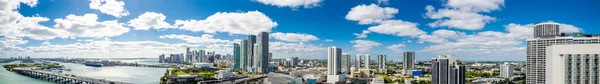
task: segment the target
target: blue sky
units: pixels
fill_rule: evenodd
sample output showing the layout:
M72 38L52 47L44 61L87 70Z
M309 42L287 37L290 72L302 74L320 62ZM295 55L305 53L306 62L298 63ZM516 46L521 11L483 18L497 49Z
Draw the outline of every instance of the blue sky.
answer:
M456 55L458 59L467 60L525 60L525 39L532 37L532 25L538 22L542 22L551 20L561 24L561 32L569 32L600 33L598 22L600 22L600 0L582 0L578 1L564 0L457 0L305 0L155 0L151 1L139 0L98 0L99 3L91 3L97 0L42 0L38 1L2 0L2 11L0 21L0 43L1 57L22 56L45 57L66 57L107 58L148 57L155 58L160 54L179 53L183 52L185 47L214 51L224 54L232 53L232 44L249 35L261 31L271 32L271 50L274 54L274 58L290 58L296 56L302 58L326 58L326 48L332 46L341 47L344 52L355 54L370 54L374 56L379 53L386 53L389 60L400 60L403 51L417 51L417 60L427 60L441 54ZM364 30L366 37L358 37Z

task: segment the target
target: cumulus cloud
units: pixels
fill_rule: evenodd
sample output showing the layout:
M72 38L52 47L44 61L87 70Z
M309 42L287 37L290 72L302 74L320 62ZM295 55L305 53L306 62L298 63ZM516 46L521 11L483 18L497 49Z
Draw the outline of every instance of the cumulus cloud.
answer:
M302 43L296 43L276 42L269 42L269 48L270 52L272 52L274 56L286 58L294 57L307 58L318 58L326 55L326 48L319 45L315 45Z
M366 40L352 40L354 41L349 42L353 44L353 48L358 52L370 52L372 48L381 46L383 44L374 41Z
M391 50L396 53L400 53L404 51L405 50L401 48L407 47L403 44L393 44L395 45L391 45L386 48L390 50Z
M364 30L363 29L362 33L358 34L360 33L354 33L352 34L356 36L356 38L365 38L369 35L366 35L370 33L370 31Z
M280 7L284 7L297 8L303 6L305 8L309 8L317 6L319 6L319 3L323 1L324 0L252 0L254 1L268 5L271 5Z
M161 13L151 12L146 12L135 18L133 19L128 22L129 23L128 26L130 26L134 28L136 30L147 30L151 28L158 29L173 28L175 27L171 26L172 25L166 22L165 23L166 16Z
M46 41L40 44L44 45L50 45L51 43Z
M120 23L116 20L111 20L99 22L98 20L98 16L95 14L86 14L82 16L79 16L71 14L64 18L59 18L54 20L56 24L54 25L54 29L61 31L61 36L66 37L92 37L96 38L107 37L118 36L124 33L129 32L129 28L125 27L125 23Z
M191 36L187 35L182 35L168 34L170 35L165 35L159 36L159 38L164 39L178 39L186 41L188 43L229 43L233 41L218 39L219 38L214 38L214 36L209 34L204 34L200 37Z
M383 34L388 34L398 36L411 36L415 37L419 35L426 34L426 32L421 30L418 28L417 27L418 24L410 22L408 22L400 20L386 20L382 22L379 25L370 27L367 29L370 31Z
M269 35L275 39L289 42L305 42L319 40L317 37L309 34L295 33L286 33L276 32L278 33L273 33Z
M506 32L490 31L479 32L471 35L467 35L461 32L457 32L448 30L441 31L439 30L428 36L431 36L431 38L419 38L419 41L423 41L435 43L426 47L421 51L429 52L437 54L452 54L468 56L487 55L508 56L512 55L519 56L524 55L526 47L522 46L526 39L533 38L533 34L534 24L519 24L511 23L504 26ZM582 30L574 26L567 24L560 24L562 31L563 29L562 25L568 25L564 27L572 28L570 30ZM433 38L443 41L435 41L430 39ZM448 33L443 35L443 32ZM564 32L570 32L569 30Z
M483 28L488 23L495 20L497 18L481 14L483 12L488 13L495 10L499 10L504 4L504 0L449 0L444 4L445 8L435 10L434 6L428 5L424 8L428 11L425 15L425 18L436 19L436 21L428 24L429 26L434 27L447 27L460 29L471 30L479 30Z
M272 28L276 27L278 24L272 20L264 14L258 11L251 11L247 12L218 12L208 17L204 20L195 20L191 19L187 20L176 20L175 25L181 29L188 30L195 32L203 32L210 33L223 32L227 32L231 34L241 34L248 35L257 34L261 32L270 32Z
M90 7L92 9L96 9L103 13L120 18L120 17L129 15L129 13L124 7L125 3L123 1L111 0L90 0L89 8Z
M394 17L395 16L393 15L398 13L398 9L390 7L380 7L379 5L373 4L368 5L362 4L364 5L359 5L357 6L352 8L345 17L348 20L355 21L359 21L359 24L371 24L380 22L386 19L389 19Z

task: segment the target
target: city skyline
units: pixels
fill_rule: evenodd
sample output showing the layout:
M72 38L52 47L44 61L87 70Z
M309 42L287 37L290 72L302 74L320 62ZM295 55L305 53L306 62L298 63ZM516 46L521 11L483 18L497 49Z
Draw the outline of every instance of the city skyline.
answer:
M21 56L30 56L36 58L69 57L86 58L156 58L162 54L174 54L185 53L187 47L196 50L214 51L218 54L233 54L233 43L238 43L249 35L256 35L260 32L269 32L269 52L273 53L273 58L327 59L326 47L335 46L344 49L343 53L376 55L380 53L386 53L388 60L402 60L404 51L416 51L415 60L427 60L441 54L457 56L460 60L526 61L526 39L534 38L533 25L539 22L553 21L560 24L560 32L570 32L581 31L587 34L600 34L600 25L595 24L600 21L600 11L593 8L600 8L600 1L542 1L538 0L524 1L485 0L479 2L471 2L460 0L440 0L422 1L400 0L368 0L354 1L316 0L312 2L287 4L265 0L242 0L232 3L228 1L161 1L153 2L113 0L102 1L96 0L65 1L61 0L23 2L18 0L1 1L0 4L8 4L0 10L7 13L0 15L16 19L0 19L0 54L0 58L7 58ZM466 15L470 18L459 18ZM369 59L377 59L375 55Z

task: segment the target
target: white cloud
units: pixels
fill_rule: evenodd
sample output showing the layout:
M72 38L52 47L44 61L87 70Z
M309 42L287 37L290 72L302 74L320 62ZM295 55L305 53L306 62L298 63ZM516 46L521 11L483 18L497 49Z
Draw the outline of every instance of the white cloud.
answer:
M227 32L231 34L244 34L246 35L257 34L261 32L270 32L272 28L276 27L278 24L272 20L264 14L258 11L250 11L245 13L237 12L233 12L229 13L225 12L219 12L206 18L205 20L192 20L194 19L186 20L176 20L175 25L181 29L188 30L196 32L202 31L203 32L210 33L223 32Z
M40 44L44 45L50 45L51 43L46 41Z
M267 5L271 5L280 7L284 7L297 8L301 6L303 6L305 8L309 8L317 6L319 6L319 3L323 1L324 0L252 0L254 1L262 3Z
M124 7L125 3L123 1L111 0L90 0L89 8L90 7L92 9L96 9L103 13L114 16L118 18L129 15L129 13Z
M389 0L377 0L378 4L388 4Z
M356 38L365 38L369 35L366 35L370 33L370 31L364 30L363 29L362 33L358 34L359 33L354 33L352 34L356 36Z
M276 42L269 42L269 51L273 53L274 57L290 58L291 57L311 58L318 58L323 56L326 55L326 48L319 45L306 44L302 43L296 43Z
M436 21L428 24L429 26L434 27L446 27L462 29L469 30L479 30L481 29L488 23L496 20L496 18L485 15L480 14L476 12L470 11L465 11L454 9L438 9L437 11L430 5L429 4L426 8L427 10L426 17L432 19L437 19Z
M379 25L370 27L367 29L370 31L383 34L388 34L398 36L410 36L417 37L415 36L426 34L426 32L421 30L418 28L417 27L418 24L410 22L408 22L400 20L384 20L386 21L382 21Z
M272 33L270 36L274 38L275 39L276 39L289 42L305 42L319 40L317 37L309 34L303 34L299 33L301 34L295 33L284 33L279 32L275 33Z
M24 40L21 38L13 36L5 36L2 38L0 38L0 51L3 51L1 52L0 53L0 55L4 54L8 54L16 52L23 51L23 48L17 46L15 45L20 45L28 43L30 41ZM7 55L2 55L5 56Z
M174 28L174 26L170 26L172 25L166 22L165 23L166 16L161 13L151 12L145 12L136 18L131 20L128 23L130 24L127 26L130 26L134 28L136 30L147 30L151 28L158 29Z
M191 36L185 35L179 35L171 34L169 35L165 35L159 36L159 38L164 39L178 39L186 41L188 43L205 43L209 44L220 43L229 43L233 41L219 39L217 38L212 38L215 36L208 34L204 34L200 37Z
M56 31L48 27L39 24L40 22L44 22L49 20L48 18L44 17L34 16L26 17L20 14L17 9L21 6L21 3L30 7L34 7L38 4L37 0L1 0L0 3L0 16L0 31L0 35L5 36L29 37L32 39L41 40L45 40L54 38L59 35Z
M364 5L359 5L357 6L352 8L345 17L348 20L355 21L359 21L359 24L371 24L380 22L386 19L389 19L394 17L395 16L393 15L398 13L398 9L390 7L379 7L378 5L374 4L367 5L363 4Z
M326 39L325 42L333 42L335 40L330 39Z
M479 32L471 35L467 35L461 32L456 32L456 34L442 34L441 30L438 34L428 35L422 35L425 36L431 36L431 38L419 38L419 41L431 42L435 44L433 44L424 48L422 51L429 52L437 54L453 54L467 56L489 55L504 56L521 56L525 54L526 47L521 45L525 43L524 39L533 38L533 34L534 24L526 24L524 25L512 23L504 26L506 32L489 31ZM567 25L570 29L568 30L582 30L574 26L567 24L560 24L560 26ZM432 38L439 40L444 40L442 41L426 41ZM450 33L455 33L449 30L443 32ZM442 37L444 36L453 36L451 37ZM561 26L561 30L563 29Z
M479 30L483 28L486 24L496 20L497 18L481 14L479 13L484 12L488 13L495 10L499 10L504 4L504 0L449 0L444 4L445 8L440 9L436 10L433 6L429 5L426 6L427 13L425 14L426 18L436 19L436 21L428 24L432 27L447 27L460 29L471 30Z
M559 24L559 31L565 33L580 32L582 32L582 29L574 26L573 25L565 24Z
M407 47L403 44L394 44L396 45L391 45L386 48L393 51L396 53L400 53L404 51L405 50L401 48Z
M438 43L442 43L450 41L447 39L454 39L466 36L466 33L462 32L459 32L444 29L433 31L431 35L421 35L417 38L419 38L418 42L421 43L427 42Z
M79 16L71 14L64 18L59 18L54 20L56 24L54 25L54 29L61 31L61 36L64 37L92 37L96 38L107 37L118 36L124 33L129 32L129 28L125 27L125 23L120 23L116 20L110 20L106 21L98 22L98 16L95 14L86 14L82 16Z
M445 5L449 7L454 8L461 10L471 11L480 12L489 12L491 11L500 9L501 6L504 6L504 0L448 0L446 4Z
M377 47L382 45L383 44L374 41L366 40L354 40L350 42L353 44L353 48L358 52L370 52L372 48Z

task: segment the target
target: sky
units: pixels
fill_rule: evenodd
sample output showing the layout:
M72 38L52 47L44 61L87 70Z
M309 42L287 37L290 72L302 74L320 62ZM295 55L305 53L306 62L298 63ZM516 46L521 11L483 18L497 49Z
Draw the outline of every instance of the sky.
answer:
M453 55L462 60L509 61L525 61L525 40L533 37L533 24L540 22L553 21L560 24L560 32L579 32L595 34L600 34L600 0L441 0L151 0L17 0L0 0L0 58L6 58L18 56L27 56L44 58L59 57L98 58L157 58L160 54L183 53L186 47L196 50L214 51L220 54L233 54L233 44L251 35L255 35L261 32L269 32L270 36L269 49L273 54L273 58L285 58L298 57L302 59L327 59L327 48L334 46L341 48L344 53L357 54L370 54L372 60L380 53L386 54L388 60L401 60L404 51L416 51L416 60L428 60L439 55Z

